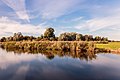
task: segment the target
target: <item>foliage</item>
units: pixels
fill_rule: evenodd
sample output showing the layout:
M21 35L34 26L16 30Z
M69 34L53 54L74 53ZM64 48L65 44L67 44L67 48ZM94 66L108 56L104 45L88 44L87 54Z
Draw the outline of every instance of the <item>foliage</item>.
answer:
M91 35L85 35L74 32L69 32L61 33L60 36L56 37L55 38L54 29L52 28L47 28L45 32L44 31L44 36L42 33L41 36L37 37L38 38L31 36L23 36L21 32L16 33L15 32L13 36L7 37L2 37L0 40L0 42L17 41L34 41L32 40L39 41L49 41L47 40L52 41L99 41L97 42L102 41L106 41L104 42L109 41L108 38L97 36L95 38Z
M76 33L72 32L70 33L64 33L60 34L60 35L58 39L60 41L75 41L77 36L77 40L81 40L81 35L80 35Z
M69 31L68 33L64 33L60 34L59 39L57 40L62 41L93 41L93 36L92 35L88 35L82 36L84 35L73 32L70 33Z
M32 50L52 50L67 51L75 51L86 52L91 49L91 51L94 51L94 45L93 47L94 43L89 42L77 41L72 41L74 42L68 41L38 41L40 42L36 41L31 41L33 42L29 41L23 41L17 42L13 41L15 42L5 42L1 43L1 46L6 49L12 48L17 49ZM90 44L92 45L89 45Z
M55 39L54 29L52 28L47 28L45 32L44 33L44 38L48 38L46 39L51 40Z
M4 38L3 36L0 40L0 42L5 42L6 40L5 36Z

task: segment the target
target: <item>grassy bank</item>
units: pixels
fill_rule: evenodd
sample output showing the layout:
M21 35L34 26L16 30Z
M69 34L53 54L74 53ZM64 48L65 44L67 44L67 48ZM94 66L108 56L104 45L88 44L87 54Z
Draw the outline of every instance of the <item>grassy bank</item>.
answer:
M111 52L116 52L120 53L120 42L110 42L107 44L95 44L96 48L107 50Z
M96 47L99 48L103 48L107 49L118 50L120 47L120 42L110 42L107 44L96 44Z
M13 41L14 42L4 42L0 43L0 45L2 48L9 49L18 49L29 50L33 51L34 50L40 50L45 51L45 50L60 51L73 51L88 52L86 51L94 52L94 47L95 49L94 45L95 44L91 42L79 41L21 41L17 42Z

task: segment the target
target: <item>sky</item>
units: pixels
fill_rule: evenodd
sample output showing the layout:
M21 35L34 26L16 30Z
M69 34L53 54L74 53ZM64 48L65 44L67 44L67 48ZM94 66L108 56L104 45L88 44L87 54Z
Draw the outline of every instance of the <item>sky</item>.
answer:
M39 36L44 33L45 29L49 27L53 27L55 30L56 37L58 35L64 32L75 32L83 34L88 34L92 35L97 36L107 37L112 40L120 40L120 0L0 0L0 37L7 36L11 36L14 34L12 33L21 32L24 34L22 35Z

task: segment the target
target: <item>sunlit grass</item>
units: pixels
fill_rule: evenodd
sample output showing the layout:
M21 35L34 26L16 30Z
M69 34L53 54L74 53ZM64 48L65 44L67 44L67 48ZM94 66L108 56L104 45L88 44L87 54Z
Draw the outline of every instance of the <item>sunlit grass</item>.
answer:
M32 50L30 51L37 50L53 50L68 51L82 51L80 52L87 51L92 51L90 52L94 51L94 47L95 49L94 44L93 42L79 41L30 41L32 42L28 41L20 41L18 42L3 42L2 41L1 46L6 49L14 48L12 49L17 49Z
M96 47L99 48L111 49L115 50L120 49L120 42L110 42L107 44L96 44Z

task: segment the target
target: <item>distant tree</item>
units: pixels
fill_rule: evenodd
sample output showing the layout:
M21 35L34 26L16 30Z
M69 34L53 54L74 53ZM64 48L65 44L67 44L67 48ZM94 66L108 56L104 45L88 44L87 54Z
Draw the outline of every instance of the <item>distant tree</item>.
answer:
M69 41L75 41L76 39L76 35L78 34L74 32L70 32L72 33L69 33Z
M85 35L84 37L85 41L89 41L89 35Z
M29 36L25 36L24 35L23 40L29 40L31 38Z
M93 39L96 41L101 41L101 37L99 36L97 36Z
M106 41L109 41L107 37L103 39Z
M7 36L6 41L13 41L13 37L11 36L9 37L8 38Z
M77 33L73 32L68 32L60 34L60 36L58 38L59 41L75 41L77 36L77 38L82 37L80 36L78 37Z
M23 40L23 36L21 32L17 32L19 33L14 33L13 40L15 41L19 41Z
M108 40L107 36L106 38L104 37L103 36L101 40L104 41L108 41Z
M26 40L30 40L33 41L31 40L41 41L39 40L44 41L48 41L46 40L55 41L111 41L107 39L109 38L97 36L93 38L93 36L91 35L85 35L79 34L75 32L69 32L61 33L59 37L55 37L54 30L53 28L47 28L45 32L44 31L44 36L42 33L41 36L36 38L32 36L23 36L21 32L16 33L15 32L13 36L8 37L4 38L6 37L2 37L0 40L1 42L10 41L19 41Z
M29 38L30 42L31 41L37 38L34 38L36 37L31 36Z
M42 33L40 37L42 40L44 37Z
M44 33L44 38L47 38L48 40L53 39L55 38L54 29L52 28L47 28L45 32Z
M89 41L93 41L93 36L91 35L87 36L89 37Z
M83 37L83 35L81 34L77 34L76 36L76 40L79 41L81 41Z
M0 40L0 42L5 42L6 40L5 36L4 38L3 36Z
M58 38L59 41L66 41L67 40L66 37L66 33L64 33L60 34L60 36Z

